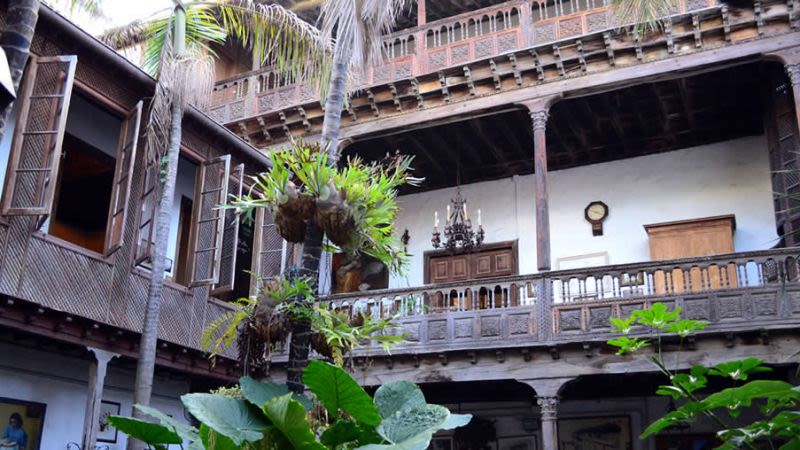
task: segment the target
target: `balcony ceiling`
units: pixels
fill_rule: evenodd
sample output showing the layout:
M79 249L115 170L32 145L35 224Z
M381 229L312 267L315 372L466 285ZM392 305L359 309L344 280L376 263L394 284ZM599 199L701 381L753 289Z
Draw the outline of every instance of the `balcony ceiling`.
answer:
M426 17L429 22L457 15L462 13L479 9L502 3L508 0L427 0L426 5ZM305 20L315 24L320 14L320 6L324 0L274 0L266 3L277 3L292 10ZM409 2L410 6L408 11L398 22L397 30L416 26L417 20L416 0Z
M550 171L675 150L762 133L761 85L759 79L763 66L753 63L690 77L639 85L605 93L562 101L552 107L547 129L548 161ZM510 177L516 174L529 174L533 172L533 142L531 121L526 110L505 112L358 142L345 149L345 155L357 154L368 160L380 159L388 152L398 151L416 156L415 165L417 175L427 178L420 190L430 190L453 186L456 181L456 167L460 166L461 180L463 184Z

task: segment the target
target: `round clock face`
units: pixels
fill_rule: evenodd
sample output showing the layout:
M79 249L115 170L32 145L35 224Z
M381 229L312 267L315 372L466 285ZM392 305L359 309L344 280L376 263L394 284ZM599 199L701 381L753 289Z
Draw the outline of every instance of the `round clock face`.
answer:
M607 214L607 207L602 203L596 202L589 205L586 211L586 215L589 220L595 221L599 221L605 218Z

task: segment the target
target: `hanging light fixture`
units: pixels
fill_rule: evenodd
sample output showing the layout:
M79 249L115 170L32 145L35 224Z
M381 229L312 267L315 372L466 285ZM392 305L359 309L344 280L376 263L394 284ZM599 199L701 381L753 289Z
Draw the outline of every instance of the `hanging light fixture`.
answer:
M442 241L442 237L439 231L439 223L438 210L434 214L434 228L431 241L434 248L438 248L443 247L448 250L453 251L459 248L468 252L480 247L484 239L485 234L482 227L481 210L478 209L477 214L478 230L473 232L472 224L468 214L467 201L461 196L460 184L457 188L456 198L451 199L451 205L447 205L446 222L444 229L444 244Z

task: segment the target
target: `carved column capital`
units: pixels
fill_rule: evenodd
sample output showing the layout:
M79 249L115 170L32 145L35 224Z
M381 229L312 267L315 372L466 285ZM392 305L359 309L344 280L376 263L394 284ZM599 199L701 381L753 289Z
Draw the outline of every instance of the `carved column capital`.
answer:
M542 131L546 129L547 121L549 117L549 112L546 110L540 110L536 111L531 111L530 116L533 122L533 129L536 131Z
M788 77L789 77L791 83L796 86L800 85L800 62L795 64L789 64L785 65L785 69Z
M538 396L537 399L537 403L540 408L540 415L542 421L553 421L557 420L557 409L559 402L558 397L548 397Z

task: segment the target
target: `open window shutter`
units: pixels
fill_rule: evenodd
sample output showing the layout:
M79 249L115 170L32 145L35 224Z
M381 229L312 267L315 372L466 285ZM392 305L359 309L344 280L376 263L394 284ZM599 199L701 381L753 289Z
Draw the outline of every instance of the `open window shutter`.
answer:
M193 218L191 264L192 286L197 286L217 283L219 279L222 251L223 234L225 225L225 210L218 207L227 202L228 182L230 175L230 154L203 162L198 173L195 189Z
M220 266L219 279L217 283L214 287L213 293L224 292L233 290L236 273L237 251L239 236L239 224L240 220L234 209L225 209L225 226L224 226L220 259ZM225 203L229 203L232 197L241 197L243 187L244 165L240 164L233 169L232 175L228 180L228 195Z
M129 112L122 124L120 131L114 180L106 232L105 252L107 256L113 253L123 245L123 238L131 187L131 181L137 149L142 107L142 101L139 101L135 107Z
M284 241L278 232L277 227L271 213L265 208L258 208L256 214L254 232L255 232L253 254L252 270L262 281L251 283L257 293L263 281L272 278L281 274L283 262L283 249Z
M155 218L157 207L159 187L159 166L153 158L146 157L142 183L142 188L139 200L139 217L137 226L136 241L135 264L138 265L150 260L153 247Z
M19 99L23 102L12 145L2 206L2 215L18 215L47 216L50 212L55 189L70 99L77 60L77 56L40 57L30 60Z

